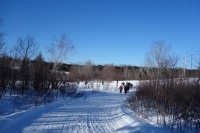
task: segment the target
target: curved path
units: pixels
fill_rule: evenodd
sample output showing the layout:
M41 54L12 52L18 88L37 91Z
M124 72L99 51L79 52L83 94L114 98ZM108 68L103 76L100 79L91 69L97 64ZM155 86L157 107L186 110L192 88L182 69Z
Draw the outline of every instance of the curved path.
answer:
M99 92L101 93L92 94L88 93L89 97L85 99L81 98L68 100L61 100L58 102L47 105L29 110L25 112L22 112L1 118L0 132L6 133L11 132L22 132L27 133L31 132L52 133L110 133L122 132L123 133L142 132L146 132L150 133L151 132L155 133L164 132L169 132L169 130L162 127L151 125L147 123L132 115L131 114L130 110L128 110L122 102L126 97L126 95L113 93Z

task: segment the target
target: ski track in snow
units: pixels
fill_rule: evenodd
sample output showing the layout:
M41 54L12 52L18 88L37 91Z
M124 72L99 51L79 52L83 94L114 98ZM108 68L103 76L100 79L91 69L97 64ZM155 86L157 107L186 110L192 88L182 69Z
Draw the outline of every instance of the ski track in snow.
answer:
M167 128L160 127L155 125L151 125L133 115L129 109L124 105L122 101L124 101L127 96L125 94L121 94L108 92L101 92L94 94L90 94L87 99L82 98L66 100L61 100L57 102L47 105L16 114L9 115L4 117L0 119L0 133L7 133L11 132L20 133L22 132L27 133L31 132L44 133L114 133L119 132L126 133L139 132L152 132L156 133L163 132L170 132Z

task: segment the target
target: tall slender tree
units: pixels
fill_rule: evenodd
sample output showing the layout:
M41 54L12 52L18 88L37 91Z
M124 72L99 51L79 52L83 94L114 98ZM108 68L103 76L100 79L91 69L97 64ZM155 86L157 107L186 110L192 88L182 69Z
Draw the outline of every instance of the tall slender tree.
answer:
M30 36L26 36L25 38L21 37L18 39L17 43L16 48L15 48L18 54L18 56L21 61L20 71L21 75L21 77L20 75L22 83L21 90L23 94L25 88L29 88L28 87L30 79L30 59L34 57L36 55L38 48L37 44L34 39L34 38Z
M61 78L60 73L60 68L63 63L67 63L67 60L72 51L73 51L74 47L74 46L69 38L70 37L68 37L64 34L62 34L59 39L55 39L55 40L51 45L48 51L49 51L50 59L50 60L53 64L53 67L51 71L50 78L49 86L52 86L52 88L58 88L59 78Z
M66 63L67 60L69 56L74 48L74 45L73 45L71 40L63 33L60 37L59 39L55 39L55 40L51 45L48 51L49 51L50 59L50 60L53 64L53 69L51 70L57 71L59 70L62 64L62 63Z

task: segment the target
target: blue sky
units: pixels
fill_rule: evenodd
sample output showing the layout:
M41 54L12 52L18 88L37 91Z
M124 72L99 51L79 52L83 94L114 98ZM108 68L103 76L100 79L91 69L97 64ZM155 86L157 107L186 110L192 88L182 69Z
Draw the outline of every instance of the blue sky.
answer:
M40 50L48 61L47 49L53 40L54 36L58 37L63 33L67 33L75 46L75 50L68 60L68 63L82 63L89 60L96 64L108 64L112 63L116 65L130 64L139 66L144 65L145 54L149 51L153 43L158 40L164 40L166 44L170 44L173 51L179 56L183 56L191 49L200 50L200 0L0 0L0 16L4 21L4 25L3 27L7 34L6 39L7 44L11 47L16 44L17 37L32 35L40 46Z

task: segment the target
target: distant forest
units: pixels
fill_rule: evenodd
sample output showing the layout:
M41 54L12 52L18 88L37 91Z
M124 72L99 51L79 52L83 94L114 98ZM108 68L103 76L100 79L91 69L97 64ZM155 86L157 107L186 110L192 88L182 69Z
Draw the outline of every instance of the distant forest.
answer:
M59 76L63 76L63 75L67 76L67 80L75 82L79 81L92 80L104 80L108 81L119 80L145 80L156 79L157 74L153 75L151 74L159 68L135 66L127 65L122 65L118 66L110 64L106 65L96 65L89 61L86 62L86 63L82 65L78 64L61 64L58 70L55 70L56 75ZM31 79L31 75L32 77L36 71L36 69L42 69L40 70L40 75L37 76L46 75L42 73L50 73L52 72L54 67L54 63L44 61L41 54L37 56L35 60L29 60L28 62L19 60L6 56L0 58L0 64L1 64L0 68L1 84L2 86L3 80L1 79L7 79L12 80L14 75L16 79L16 80L20 80L22 75L26 70L21 71L23 70L20 69L25 69L26 64L27 62L27 68L26 68L28 72L23 75L28 75L27 79ZM184 69L185 76L183 77L187 78L192 77L197 77L197 70L186 69L185 71ZM181 68L178 68L170 70L173 71L174 77L178 78L182 78L183 74L183 69ZM165 72L164 68L162 72L163 78L168 78L164 75L166 75L166 70ZM36 68L38 67L43 67L41 68ZM24 63L25 66L23 66Z
M101 80L126 80L144 80L155 79L157 75L152 75L152 72L157 70L157 68L143 67L139 66L121 65L122 66L108 65L94 65L90 62L86 62L84 65L74 64L64 64L61 66L61 70L70 72L70 76L71 80L94 80L92 79ZM187 69L185 71L185 78L190 77L197 77L197 70L193 70ZM182 78L183 74L183 69L181 68L177 68L172 70L176 78ZM164 70L163 72L163 76L165 74ZM165 78L165 76L162 77Z

